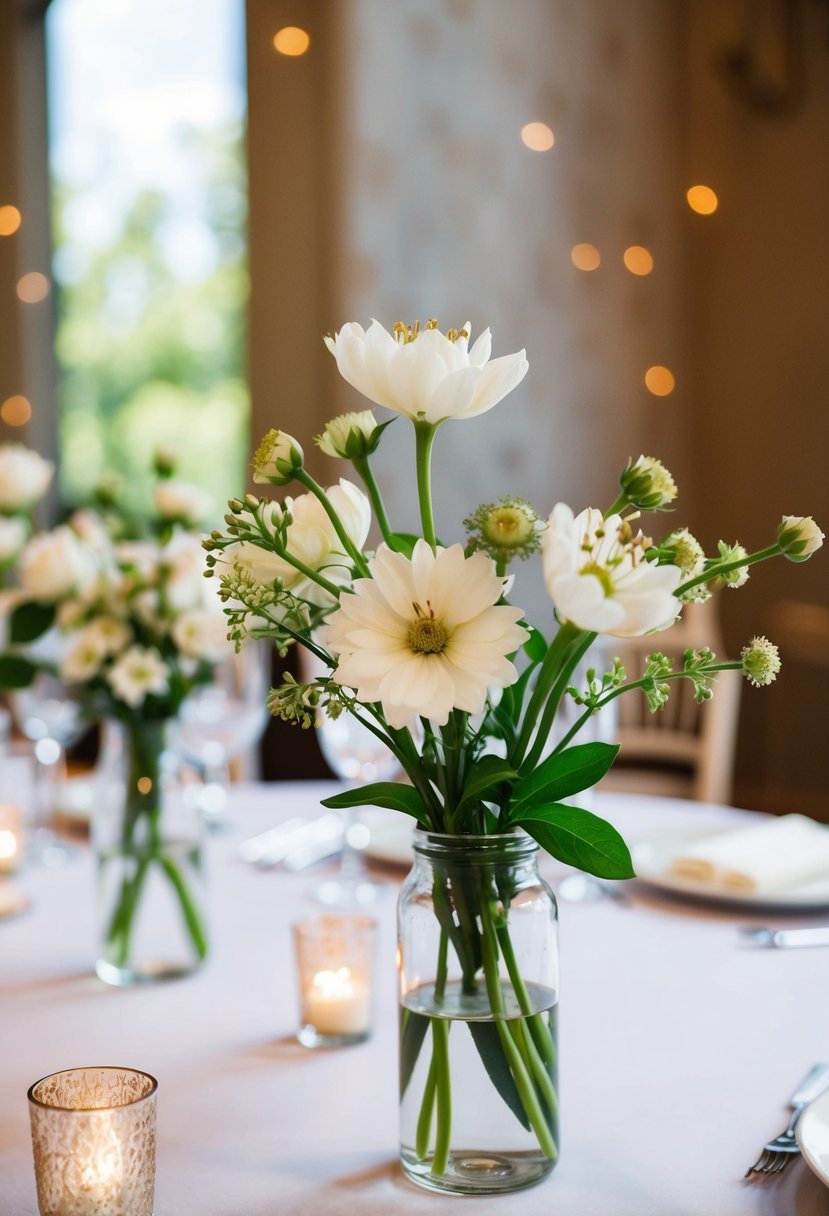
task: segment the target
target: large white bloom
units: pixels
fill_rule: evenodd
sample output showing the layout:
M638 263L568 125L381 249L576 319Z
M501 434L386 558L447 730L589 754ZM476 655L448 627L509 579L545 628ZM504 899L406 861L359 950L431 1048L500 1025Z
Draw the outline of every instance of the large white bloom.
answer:
M604 519L599 509L588 508L575 517L568 506L559 502L552 512L542 542L543 568L546 587L561 618L584 630L621 637L636 637L667 627L678 615L681 606L673 594L681 581L681 572L676 565L658 565L644 560L640 538L630 536L629 526L617 514Z
M520 383L529 368L524 351L490 360L491 338L488 328L468 350L469 324L444 336L431 321L421 332L406 326L395 326L395 337L374 319L366 332L359 323L346 323L335 337L325 337L326 346L335 356L339 370L344 379L370 400L414 419L436 424L448 419L467 419L489 410Z
M493 561L482 552L466 558L460 544L434 552L424 540L417 541L411 560L381 544L370 566L372 577L355 580L352 594L341 596L339 609L331 616L325 635L326 644L339 660L333 678L341 685L355 689L360 702L381 702L386 719L394 728L406 726L420 715L444 726L453 707L475 714L483 711L488 687L506 687L516 679L516 669L508 658L529 636L517 623L523 614L520 608L498 604L506 581L496 574Z
M20 585L29 597L46 601L57 601L72 593L84 594L95 581L98 573L98 564L92 551L81 541L70 527L63 525L50 532L40 533L29 541L22 553L20 561Z
M0 509L10 511L23 510L29 508L41 499L47 490L54 472L54 465L41 457L38 453L18 443L0 444Z
M146 648L135 645L126 650L110 668L106 673L106 677L116 696L131 708L136 708L142 704L149 693L162 694L167 691L170 670L155 648Z
M351 560L344 553L343 545L326 511L314 494L309 492L293 498L287 496L284 506L293 519L288 529L287 545L288 553L337 586L348 585L354 575ZM331 595L275 553L248 542L242 542L226 547L218 564L236 565L264 585L272 585L275 579L282 579L283 586L297 597L321 606L331 603ZM341 479L339 484L326 490L327 497L355 548L363 550L371 522L371 507L367 496L349 480Z

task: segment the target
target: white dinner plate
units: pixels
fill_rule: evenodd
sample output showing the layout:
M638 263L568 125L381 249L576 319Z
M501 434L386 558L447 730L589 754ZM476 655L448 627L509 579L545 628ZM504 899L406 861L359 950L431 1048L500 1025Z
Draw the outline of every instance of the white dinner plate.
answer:
M362 809L360 815L361 821L369 828L370 836L369 842L364 851L366 857L383 864L410 869L414 861L413 836L416 824L413 818L405 813L372 807Z
M829 1186L829 1089L810 1104L799 1119L796 1129L796 1137L803 1156L809 1166L825 1185Z
M633 844L631 850L633 862L638 879L649 885L674 894L746 907L759 907L784 911L829 906L829 872L798 886L772 892L758 893L729 890L715 884L678 876L669 872L670 863L676 854L693 842L718 833L734 830L734 823L685 825L643 838Z

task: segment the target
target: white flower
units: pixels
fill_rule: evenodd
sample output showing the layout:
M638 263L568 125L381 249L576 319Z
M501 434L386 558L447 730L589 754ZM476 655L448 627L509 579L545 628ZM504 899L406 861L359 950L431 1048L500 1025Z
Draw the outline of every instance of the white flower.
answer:
M366 332L358 323L346 323L336 336L325 338L326 345L335 357L343 378L370 400L413 419L437 424L447 419L468 419L489 410L521 382L528 368L524 350L490 361L491 337L488 328L468 350L469 326L443 335L432 321L423 330L398 324L394 336L373 320Z
M523 614L520 608L498 604L506 581L497 575L491 558L480 552L466 559L460 544L434 552L424 540L417 540L411 560L382 544L370 564L371 578L357 579L352 594L342 596L325 632L326 645L339 659L333 678L342 685L354 689L361 703L381 702L388 723L397 729L422 716L444 726L453 707L475 714L483 710L489 686L504 687L515 681L517 672L507 656L528 639L527 631L517 624Z
M153 494L156 511L163 519L183 521L189 523L197 523L206 519L210 512L210 496L200 487L183 481L173 480L163 480L156 485Z
M287 552L338 587L349 584L353 576L352 565L328 515L317 497L310 492L293 498L287 497L283 508L293 517L287 534ZM296 597L321 606L329 605L332 601L329 593L274 552L245 541L226 547L219 564L236 565L253 576L256 581L264 585L272 585L276 578ZM371 520L371 510L368 498L357 486L342 478L338 485L326 489L326 495L355 548L361 550L367 537ZM277 520L282 516L278 504L273 510Z
M744 673L751 684L757 687L763 687L774 681L781 668L778 647L763 636L755 636L748 645L743 648L740 656Z
M823 544L824 534L814 520L810 517L783 516L778 531L778 542L784 555L791 560L798 562L807 560Z
M54 465L41 457L38 453L18 443L0 444L0 510L14 511L28 509L41 499L47 490L54 472Z
M294 480L296 471L303 466L303 450L297 440L289 434L280 430L272 429L263 437L252 459L253 471L253 481L258 484L269 483L284 485Z
M168 688L169 668L155 648L146 648L135 645L125 651L106 673L106 678L118 698L134 709L141 705L148 694L164 694Z
M672 475L660 461L652 457L641 455L636 461L630 461L620 477L620 483L628 502L641 510L649 511L662 509L675 499L678 491Z
M215 663L220 661L234 652L227 638L228 626L227 619L217 599L217 609L204 608L191 610L181 614L174 623L171 633L179 652L185 657Z
M353 458L365 455L372 450L372 440L378 425L372 411L366 410L357 412L349 412L338 416L327 423L322 434L316 437L315 441L322 452L334 458Z
M80 541L72 529L65 525L48 532L41 533L32 538L23 550L20 561L20 585L31 598L53 602L73 593L84 594L96 579L97 565L92 551Z
M671 564L659 566L644 559L642 552L643 538L631 536L629 527L617 514L604 519L600 510L588 508L575 518L569 507L560 502L554 509L542 541L543 567L546 586L560 617L587 631L623 637L636 637L667 627L678 615L680 606L673 594L681 579L680 569Z
M163 592L163 600L168 610L175 614L201 605L205 591L204 567L204 552L199 535L178 530L158 554Z
M103 653L109 655L117 654L127 646L132 637L132 631L123 621L109 614L96 617L89 621L84 631L90 640L100 647Z
M0 564L7 563L17 556L25 543L28 535L28 527L25 520L18 516L6 516L0 515Z
M100 635L88 627L80 631L74 638L70 638L67 649L60 659L59 668L61 679L67 683L84 683L97 675L107 655L107 650Z

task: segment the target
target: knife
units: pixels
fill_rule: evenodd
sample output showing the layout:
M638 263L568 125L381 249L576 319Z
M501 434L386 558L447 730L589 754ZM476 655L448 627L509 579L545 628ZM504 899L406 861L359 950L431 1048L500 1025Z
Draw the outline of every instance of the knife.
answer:
M765 927L742 927L739 931L744 939L758 946L783 949L825 946L829 946L829 926L775 930Z

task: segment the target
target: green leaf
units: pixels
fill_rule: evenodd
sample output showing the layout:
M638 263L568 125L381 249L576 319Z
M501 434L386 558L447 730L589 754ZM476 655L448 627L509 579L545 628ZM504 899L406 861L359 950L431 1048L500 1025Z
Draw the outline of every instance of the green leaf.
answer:
M43 604L33 601L27 601L17 605L10 616L9 637L11 643L17 645L30 643L43 635L54 623L56 612L55 606Z
M621 836L612 825L593 814L582 809L565 805L549 805L527 808L516 820L548 853L566 863L602 878L621 879L635 877L630 852Z
M16 655L1 655L0 660L0 688L13 689L19 689L27 687L32 683L38 671L37 667L27 659Z
M513 789L511 817L521 816L526 806L541 803L558 802L595 785L610 770L620 746L597 742L573 746L550 756L533 771L519 781Z
M419 1056L431 1019L404 1007L401 1018L402 1028L400 1050L400 1099L404 1096Z
M415 544L419 538L418 535L400 532L392 532L389 539L390 547L395 551L401 553L408 558L411 558Z
M544 636L536 628L526 621L520 623L529 631L530 635L526 642L523 645L523 649L530 659L535 663L540 663L546 655L548 648L548 644Z
M413 817L428 826L428 817L421 798L417 791L411 786L393 782L380 782L351 789L322 800L322 805L331 809L348 809L369 805L400 811Z
M464 786L458 806L462 806L472 801L486 800L486 795L493 792L503 782L516 778L518 774L504 759L494 756L484 756L474 763Z
M531 1127L528 1117L508 1064L497 1027L494 1022L467 1022L468 1027L486 1071L495 1088L506 1104L526 1129L530 1131Z

